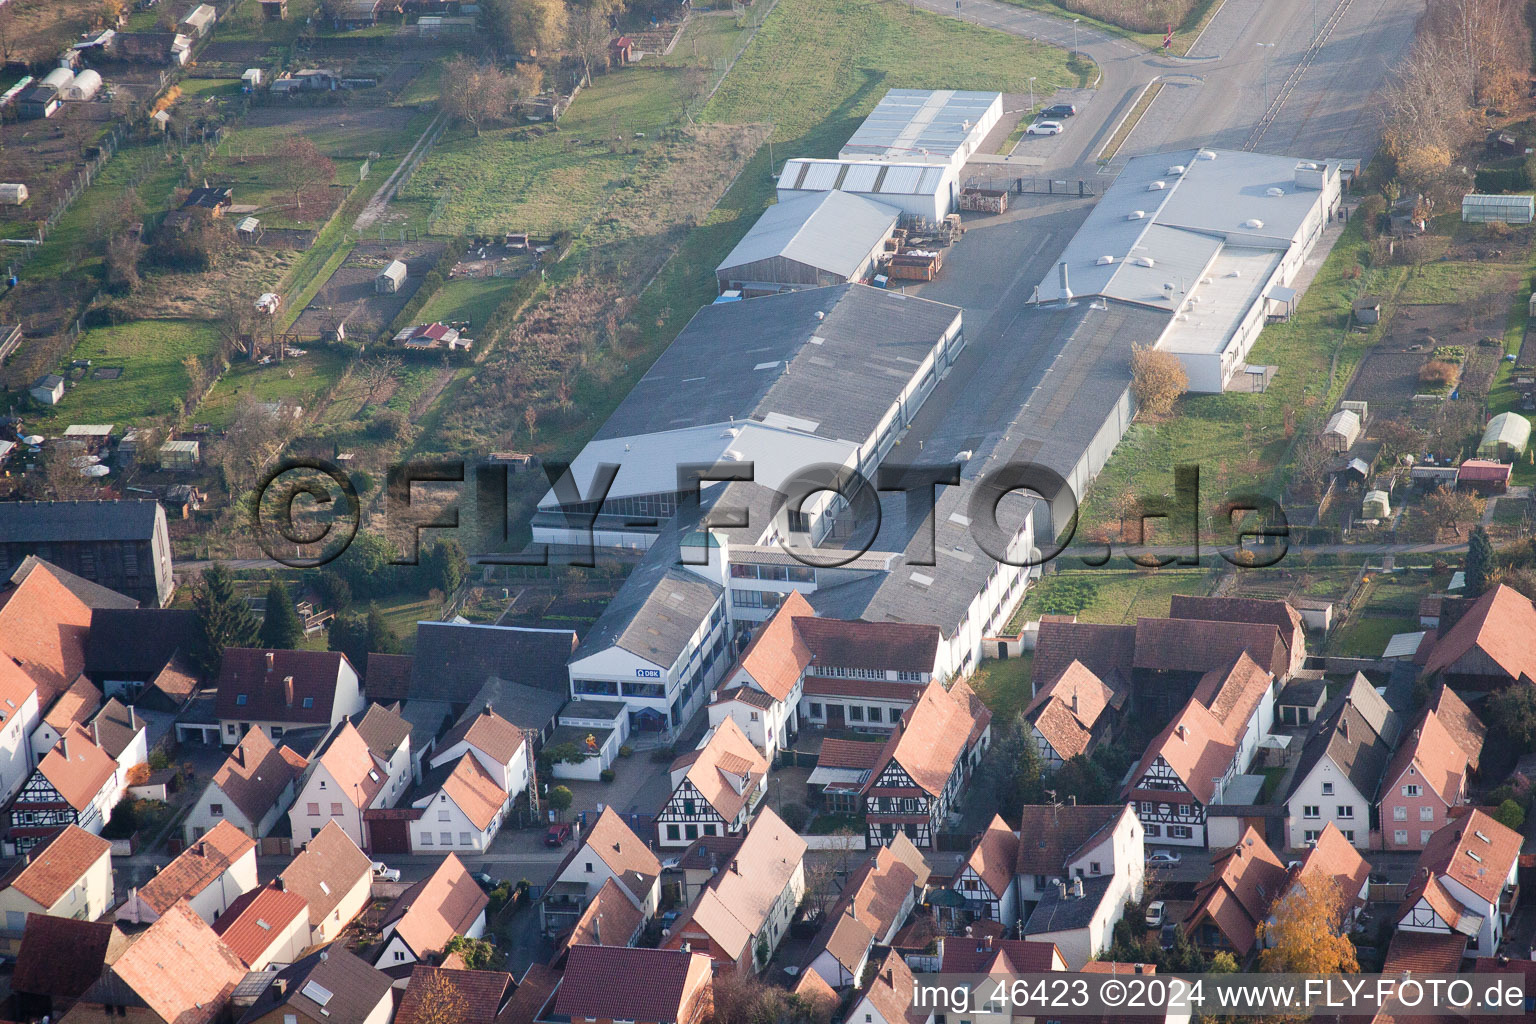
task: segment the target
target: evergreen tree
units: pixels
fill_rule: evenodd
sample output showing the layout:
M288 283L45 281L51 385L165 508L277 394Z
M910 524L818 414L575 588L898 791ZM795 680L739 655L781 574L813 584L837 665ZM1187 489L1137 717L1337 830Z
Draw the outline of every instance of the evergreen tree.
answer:
M366 672L366 658L369 647L367 619L361 614L336 615L331 621L328 631L328 649L345 655L357 671Z
M403 653L403 647L399 639L392 630L377 607L373 605L369 611L367 621L367 632L369 651L378 653L393 654Z
M249 647L257 644L260 627L248 604L236 592L233 581L222 564L215 563L203 572L194 589L192 603L199 622L199 649L196 658L203 671L210 676L217 674L224 649L228 647Z
M260 635L261 645L268 648L287 650L298 648L303 640L305 633L288 590L280 580L274 579L269 586L266 597L266 608Z
M1470 598L1480 597L1487 589L1489 575L1494 566L1494 550L1486 530L1479 524L1471 532L1465 566L1466 595Z

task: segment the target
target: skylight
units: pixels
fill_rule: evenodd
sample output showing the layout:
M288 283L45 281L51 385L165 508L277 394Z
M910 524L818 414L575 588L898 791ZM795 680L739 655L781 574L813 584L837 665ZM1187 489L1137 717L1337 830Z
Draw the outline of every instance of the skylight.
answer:
M1467 855L1476 862L1481 863L1481 857L1475 852L1471 850L1465 850Z
M326 895L330 895L331 891L327 883L323 880L319 881L319 886Z
M244 706L247 702L247 695L243 693L237 695L235 702L237 706Z
M302 702L302 706L307 709L309 708L313 708L314 704L314 697L305 697Z
M333 997L333 993L313 980L307 982L301 990L302 994L324 1008Z

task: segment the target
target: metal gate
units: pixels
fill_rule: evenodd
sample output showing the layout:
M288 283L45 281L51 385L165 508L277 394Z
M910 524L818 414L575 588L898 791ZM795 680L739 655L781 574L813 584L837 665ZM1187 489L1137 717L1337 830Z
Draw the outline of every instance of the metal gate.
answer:
M370 814L364 814L368 829L368 849L372 855L397 854L407 854L411 853L409 831L412 819L404 816L374 816Z

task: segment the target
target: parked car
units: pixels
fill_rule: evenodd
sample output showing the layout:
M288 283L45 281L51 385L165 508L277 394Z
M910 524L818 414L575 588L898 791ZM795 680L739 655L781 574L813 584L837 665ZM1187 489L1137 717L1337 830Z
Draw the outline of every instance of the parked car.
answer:
M547 830L544 839L544 844L549 847L557 847L568 841L572 834L572 826L567 823L552 824Z
M1033 123L1026 130L1026 134L1046 136L1059 134L1065 129L1061 122L1046 120Z
M1146 855L1145 862L1150 865L1171 866L1181 864L1181 855L1169 850L1153 850Z
M670 910L661 915L660 922L663 928L671 928L681 916L677 910Z
M392 882L396 882L400 881L401 873L399 869L389 868L383 861L376 861L372 863L372 870L373 876L376 880Z
M501 884L501 880L499 880L482 871L471 876L481 888L488 892L495 889Z
M1076 113L1076 109L1074 105L1070 104L1057 104L1044 108L1040 113L1040 117L1055 119L1073 117Z
M1149 904L1144 918L1146 927L1160 929L1164 922L1165 910L1165 902L1160 900Z

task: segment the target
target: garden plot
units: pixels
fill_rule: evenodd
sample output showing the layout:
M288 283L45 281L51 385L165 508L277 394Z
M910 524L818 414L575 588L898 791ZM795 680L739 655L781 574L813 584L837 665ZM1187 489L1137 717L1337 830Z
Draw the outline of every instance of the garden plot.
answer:
M0 124L0 164L5 168L0 180L27 184L30 196L22 207L6 207L0 210L0 232L6 237L31 237L35 232L35 222L44 218L70 186L83 152L97 143L109 127L111 104L91 102L65 103L52 118Z
M1369 402L1372 417L1395 415L1411 407L1416 394L1433 393L1433 388L1420 380L1420 369L1441 347L1460 348L1468 359L1476 357L1481 337L1502 335L1504 317L1500 315L1469 319L1465 307L1460 303L1406 304L1395 314L1385 335L1369 352L1351 384L1346 397L1350 400Z
M325 283L295 323L294 328L301 335L319 335L341 322L345 322L349 336L373 334L388 326L406 305L422 283L423 277L434 268L443 250L442 242L398 243L364 242L358 244ZM394 258L407 264L408 275L400 290L392 293L378 293L375 289L375 277Z

